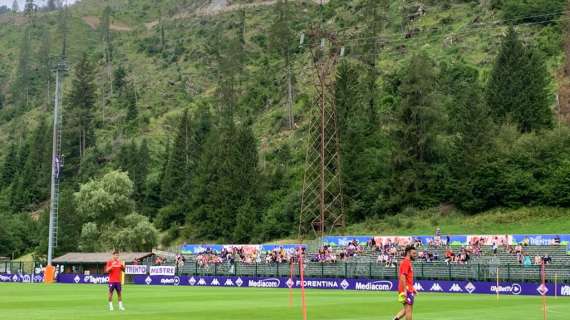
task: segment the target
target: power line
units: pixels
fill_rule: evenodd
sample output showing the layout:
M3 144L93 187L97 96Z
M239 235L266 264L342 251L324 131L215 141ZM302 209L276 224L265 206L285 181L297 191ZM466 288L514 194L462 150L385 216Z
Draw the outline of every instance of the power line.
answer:
M514 21L522 21L524 20L542 17L548 17L560 15L562 13L570 13L570 11L562 11L562 12L540 15L528 16L522 17L515 19L497 20L489 22L472 24L468 29L475 29L480 30L489 27L505 27L505 22ZM364 40L377 39L385 40L394 39L402 39L402 37L405 37L405 33L398 32L394 33L385 34L381 36L377 36L354 38L344 40L345 43L356 42L360 42ZM549 23L550 22L564 21L565 17L560 19L551 19L543 21L530 22L520 23L516 26L525 26ZM434 33L450 28L448 27L434 27L426 29L420 30L419 29L418 33ZM315 44L314 43L308 42L307 45ZM463 29L466 25L464 25L459 29Z
M412 37L407 39L402 37L395 38L381 36L377 37L370 37L365 39L374 41L378 44L387 45L406 45L410 43L416 43L423 39L428 45L429 37L434 37L438 35L452 37L461 37L481 32L481 30L488 30L505 28L505 25L500 25L489 23L484 24L479 24L477 28L468 28L471 29L460 32L449 32L445 33L441 32L444 28L439 28L433 31L420 31ZM350 39L347 45L343 45L344 48L354 50L370 45L370 42L366 43L362 41L356 41L352 45ZM369 57L378 56L378 54L353 54L349 53L347 56L354 58L361 57ZM517 26L529 26L541 24L545 24L545 20L540 22L530 22L519 24ZM557 22L570 21L570 17L563 18L547 20L546 22Z

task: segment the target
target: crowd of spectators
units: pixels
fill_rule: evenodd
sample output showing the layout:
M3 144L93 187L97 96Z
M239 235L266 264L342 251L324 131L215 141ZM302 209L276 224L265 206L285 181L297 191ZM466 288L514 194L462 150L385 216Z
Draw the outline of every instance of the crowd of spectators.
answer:
M197 263L201 267L205 267L209 265L227 263L232 267L237 262L244 264L258 264L263 262L267 264L284 263L288 263L295 260L297 255L299 254L298 250L287 250L282 247L275 247L273 250L263 253L254 248L254 246L236 246L232 247L224 247L220 253L218 253L210 249L207 249L202 253L196 256ZM305 253L304 247L301 252Z
M517 262L521 265L525 266L538 265L542 265L543 263L547 265L552 263L552 258L548 254L542 255L536 255L533 257L529 256L531 255L525 251L525 248L529 246L528 242L524 241L514 246L507 245L505 250L508 254L515 255Z
M376 262L387 267L395 267L401 259L405 246L413 244L418 252L417 260L423 262L436 262L441 261L448 264L467 264L475 257L480 257L483 253L482 247L490 245L492 254L496 256L502 250L516 256L518 262L522 265L536 265L552 263L552 258L547 255L530 257L523 249L529 245L528 238L515 246L509 245L508 236L477 236L471 238L468 245L452 248L450 236L442 236L441 230L437 228L433 238L428 239L424 244L420 238L398 237L372 237L365 243L360 243L355 238L342 247L334 247L330 245L324 245L319 248L318 252L306 254L303 246L303 255L308 261L318 263L328 263L347 262L356 257L366 255L376 256ZM232 247L225 247L218 253L209 248L195 257L200 268L213 264L228 263L231 267L237 262L244 264L253 264L257 263L274 264L290 263L298 260L300 253L299 249L287 250L282 247L275 247L272 251L262 252L252 246L236 246ZM176 266L183 266L185 261L183 255L176 255Z
M445 263L450 264L466 264L470 261L471 255L470 257L471 250L465 247L462 247L456 254L451 247L447 247L446 251L445 252Z

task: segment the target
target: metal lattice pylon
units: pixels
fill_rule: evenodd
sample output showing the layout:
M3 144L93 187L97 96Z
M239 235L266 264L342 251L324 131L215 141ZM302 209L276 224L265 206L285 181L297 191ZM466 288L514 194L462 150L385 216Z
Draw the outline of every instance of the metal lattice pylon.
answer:
M311 49L312 56L315 72L316 97L313 103L307 141L306 160L302 193L302 198L299 227L299 236L303 238L312 231L318 237L323 237L325 233L331 232L335 227L344 226L345 222L343 201L339 138L337 126L335 94L336 70L339 54L335 34L324 31L319 28L310 34L314 44Z

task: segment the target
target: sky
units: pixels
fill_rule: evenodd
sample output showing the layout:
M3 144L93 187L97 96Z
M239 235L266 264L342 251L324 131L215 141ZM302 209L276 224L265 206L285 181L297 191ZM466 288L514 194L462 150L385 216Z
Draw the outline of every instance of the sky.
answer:
M14 0L0 0L0 6L5 5L11 8L13 1ZM44 4L48 1L46 0L36 0L36 3L41 6L46 5ZM20 9L22 9L24 5L25 1L26 0L17 0L19 3ZM68 0L69 5L70 4L77 1L78 0Z

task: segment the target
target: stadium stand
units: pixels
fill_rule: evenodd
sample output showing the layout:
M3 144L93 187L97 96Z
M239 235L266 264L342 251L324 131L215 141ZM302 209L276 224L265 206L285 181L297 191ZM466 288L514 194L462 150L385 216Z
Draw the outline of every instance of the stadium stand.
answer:
M513 246L504 244L500 245L466 246L424 246L417 244L420 256L428 257L415 262L417 279L446 280L464 280L495 281L498 275L501 280L520 281L540 281L541 267L543 260L547 266L547 281L552 281L555 276L562 281L570 281L570 258L564 245L541 245ZM308 277L331 278L359 278L390 279L396 276L397 265L400 259L402 247L394 245L383 248L355 243L346 246L333 248L326 246L305 254L305 273ZM182 275L197 275L201 276L212 275L261 276L290 276L289 260L297 256L294 252L277 249L271 252L250 252L246 258L237 248L233 250L222 252L208 251L195 255L178 255L184 259L184 263L178 266L178 273ZM449 258L449 251L453 251L453 255L464 259ZM298 267L294 267L294 276L299 276ZM389 257L388 261L379 256ZM465 262L464 255L468 257Z

